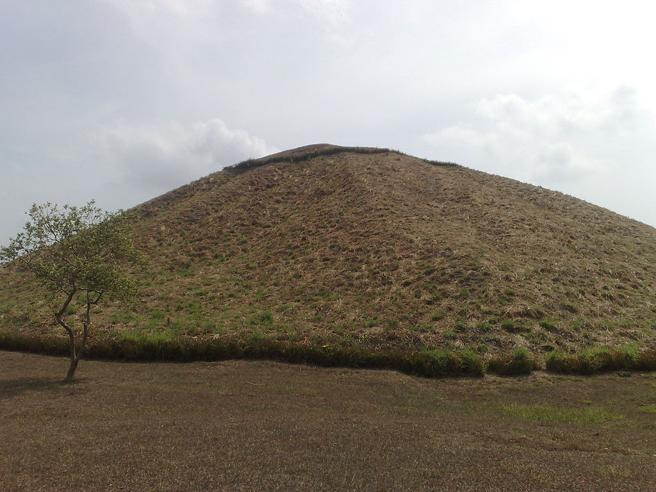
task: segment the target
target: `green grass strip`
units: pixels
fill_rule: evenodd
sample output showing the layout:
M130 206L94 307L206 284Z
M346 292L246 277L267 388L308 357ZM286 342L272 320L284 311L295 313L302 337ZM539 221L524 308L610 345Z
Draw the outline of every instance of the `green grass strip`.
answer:
M375 351L358 348L339 348L305 345L267 340L238 341L230 342L206 339L155 337L135 337L117 339L97 340L89 344L85 352L85 359L136 361L172 361L181 362L238 359L272 360L332 367L391 369L414 375L429 377L463 376L468 377L484 376L485 366L480 356L470 350L450 351L403 351L387 350ZM35 338L9 334L0 334L0 349L63 356L68 354L68 343L66 339L51 337Z

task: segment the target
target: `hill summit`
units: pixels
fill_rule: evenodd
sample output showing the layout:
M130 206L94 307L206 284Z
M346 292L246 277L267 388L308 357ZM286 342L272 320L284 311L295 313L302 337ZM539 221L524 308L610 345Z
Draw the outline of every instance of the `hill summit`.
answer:
M448 163L431 162L386 149L341 147L320 143L237 164L142 204L131 211L137 242L148 259L143 271L134 273L143 286L139 303L131 308L108 305L97 317L95 337L209 337L224 341L272 339L308 345L414 349L467 347L492 354L524 345L535 352L627 343L652 344L656 330L656 229L563 194ZM20 328L23 333L40 333L51 322L44 304L25 309L32 301L30 279L6 268L0 275L0 330Z

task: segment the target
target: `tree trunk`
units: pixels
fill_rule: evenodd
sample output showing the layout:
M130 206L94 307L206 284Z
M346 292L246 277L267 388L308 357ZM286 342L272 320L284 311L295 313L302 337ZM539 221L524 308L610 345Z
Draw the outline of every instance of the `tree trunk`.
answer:
M83 331L79 347L76 347L76 334L72 327L67 324L64 320L64 314L76 291L70 292L60 311L56 315L56 320L66 331L69 337L69 354L70 364L64 382L69 383L73 381L74 375L85 348L91 323L91 311L93 306L98 304L104 293L99 291L95 299L92 298L89 291L86 291L86 305L85 316L83 320Z
M66 383L71 383L73 380L75 371L76 371L79 360L79 357L75 357L70 360L70 362L66 377L64 381Z
M64 380L65 383L69 383L73 381L74 374L76 370L79 360L79 354L76 350L76 344L75 335L72 329L69 333L69 361L70 359L69 368L67 374Z
M70 352L70 362L68 371L65 379L65 383L69 383L73 381L74 375L85 348L91 322L91 312L92 306L97 304L102 296L101 292L95 300L95 301L91 299L89 292L87 290L86 297L86 308L85 317L83 321L83 332L79 347L76 347L75 334L73 330L69 330Z
M84 351L85 346L87 337L86 334L86 329L85 332L80 343L80 346L76 348L75 343L75 337L71 337L70 340L71 348L69 360L69 366L66 377L64 381L66 383L70 383L73 381L75 372Z
M76 292L75 289L68 293L67 297L60 310L55 316L57 323L65 329L69 337L70 361L70 365L64 382L68 383L72 381L79 357L76 353L75 340L75 331L64 321L64 315Z

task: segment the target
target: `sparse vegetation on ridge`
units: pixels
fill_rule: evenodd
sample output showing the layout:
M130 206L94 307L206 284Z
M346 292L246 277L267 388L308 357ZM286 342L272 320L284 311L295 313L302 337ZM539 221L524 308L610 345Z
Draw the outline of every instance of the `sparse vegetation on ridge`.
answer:
M328 144L319 144L281 152L273 155L257 159L249 159L228 167L224 170L231 172L244 172L255 168L277 163L292 164L296 164L320 157L326 157L344 153L361 154L374 154L393 153L403 156L408 156L400 151L382 148L337 146ZM423 161L432 165L441 166L459 166L454 163L423 159Z

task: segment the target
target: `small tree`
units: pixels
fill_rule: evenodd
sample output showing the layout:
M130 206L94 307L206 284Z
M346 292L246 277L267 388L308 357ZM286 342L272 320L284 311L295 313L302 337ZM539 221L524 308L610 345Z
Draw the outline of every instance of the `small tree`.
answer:
M56 323L65 329L69 339L70 363L65 382L71 382L86 345L91 323L92 310L106 297L127 298L134 293L133 283L125 276L124 271L138 259L123 213L107 213L96 207L93 201L81 207L65 205L61 208L50 203L32 206L28 213L29 219L21 233L11 240L8 247L0 249L0 264L14 263L18 268L31 272L42 286L50 292L57 303L53 309ZM80 311L81 326L75 327L70 318Z

